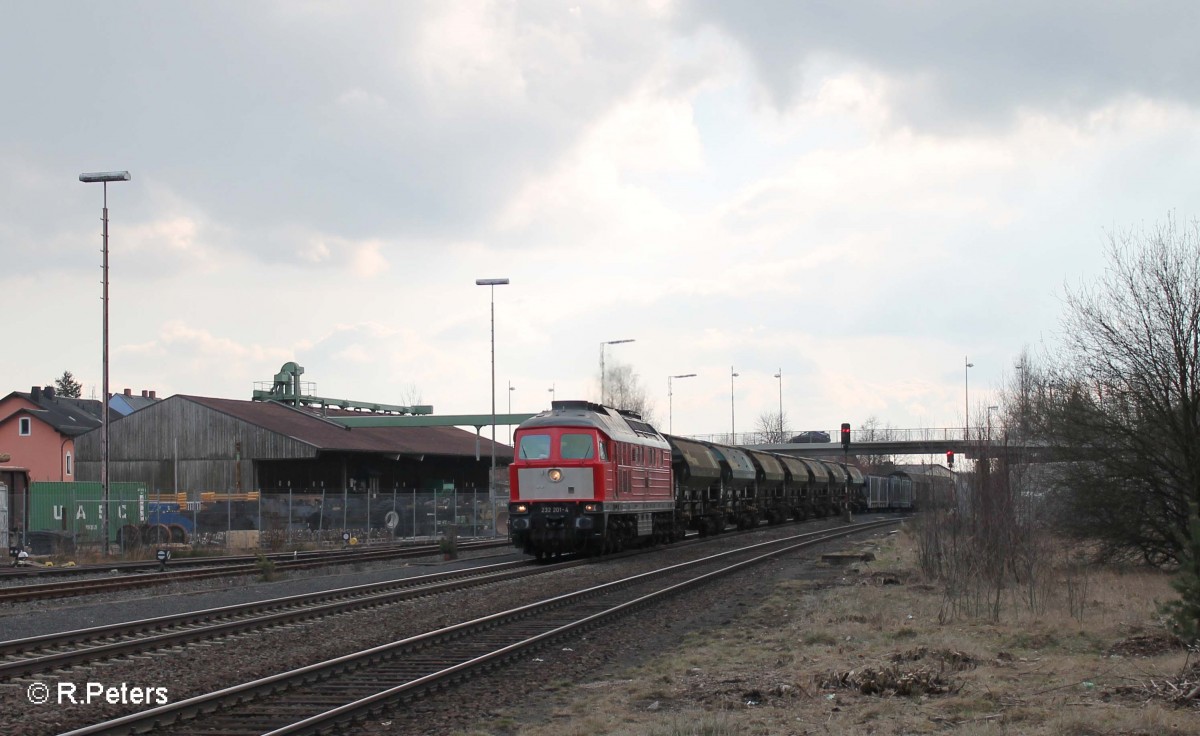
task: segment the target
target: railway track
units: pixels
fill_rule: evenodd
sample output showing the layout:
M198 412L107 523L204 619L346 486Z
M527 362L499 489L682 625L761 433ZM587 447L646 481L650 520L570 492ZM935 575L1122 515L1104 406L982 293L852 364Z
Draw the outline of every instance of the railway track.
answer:
M265 629L352 611L391 605L416 598L544 573L586 563L584 559L545 566L522 560L429 574L380 583L367 584L204 610L15 640L0 642L0 681L67 668L112 658L182 646L199 641L212 641L248 631Z
M471 567L377 583L359 585L113 624L0 642L0 682L101 660L159 650L307 620L357 610L395 604L407 600L583 565L593 561L588 558L570 558L556 564L543 564L525 560ZM675 548L700 542L696 538ZM608 559L637 554L631 551Z
M255 557L247 561L239 561L218 566L178 570L173 566L164 571L140 572L123 575L0 587L0 603L67 597L158 585L174 582L259 574L263 572L262 563ZM341 564L351 564L430 556L439 553L437 545L421 545L378 549L330 552L303 557L284 555L270 560L276 571L302 570ZM506 540L488 540L477 542L460 542L457 549L465 551L511 546Z
M368 545L352 548L290 552L271 552L247 555L217 555L189 557L173 557L170 562L172 568L185 568L257 562L261 557L274 561L318 558L335 554L365 554L390 549L428 549L433 543L417 544L404 542L379 545ZM72 566L40 567L36 566L0 567L0 581L24 578L40 578L77 577L90 574L103 574L115 570L123 573L156 571L160 565L155 559L145 560L118 560L101 563L91 563Z
M528 656L531 652L572 637L697 586L788 552L899 522L889 518L758 543L565 594L354 653L72 731L67 736L99 734L152 733L290 734L326 733L362 718L372 717L477 674Z

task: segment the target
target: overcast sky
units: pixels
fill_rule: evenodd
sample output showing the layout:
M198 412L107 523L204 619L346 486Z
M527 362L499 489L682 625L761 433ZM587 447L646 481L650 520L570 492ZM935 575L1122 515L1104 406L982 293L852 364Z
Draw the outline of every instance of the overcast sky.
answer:
M734 2L665 0L596 2L41 2L1 0L0 58L6 71L0 126L0 285L3 392L49 383L68 369L97 397L101 385L100 185L79 183L81 171L129 170L133 181L110 185L111 387L243 399L288 361L298 361L321 396L404 404L418 399L443 414L489 412L489 290L474 279L507 276L512 284L495 288L497 409L535 412L556 398L597 398L601 341L636 339L607 349L608 360L630 364L667 425L667 375L697 373L675 381L672 424L680 435L730 431L732 367L737 430L749 431L781 401L791 429L827 429L873 417L896 427L961 426L964 412L964 359L970 357L970 403L986 407L1022 351L1054 348L1065 289L1101 273L1106 234L1194 216L1200 190L1200 53L1196 2Z

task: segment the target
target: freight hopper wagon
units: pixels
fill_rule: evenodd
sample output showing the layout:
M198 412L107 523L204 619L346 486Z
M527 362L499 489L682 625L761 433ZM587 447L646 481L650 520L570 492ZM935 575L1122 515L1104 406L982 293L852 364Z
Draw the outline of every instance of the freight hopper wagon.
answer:
M798 485L788 486L784 465L779 457L753 450L669 436L676 487L676 497L682 522L685 527L706 535L718 533L731 524L741 529L755 528L763 520L777 524L796 514Z
M830 464L814 459L804 459L667 435L671 447L677 503L683 525L704 535L719 533L730 525L743 529L755 528L761 521L776 524L792 519L799 521L811 516L820 517L834 514L841 497L831 491L834 469Z
M704 535L720 532L735 514L733 495L728 482L732 477L732 470L718 459L718 455L706 444L673 436L670 442L678 503L682 522L686 528L693 529Z
M522 423L514 433L515 457L509 468L511 493L510 528L514 545L540 559L565 553L602 553L619 550L637 542L673 542L684 533L677 519L671 474L671 447L662 435L635 415L586 401L553 401L552 408Z

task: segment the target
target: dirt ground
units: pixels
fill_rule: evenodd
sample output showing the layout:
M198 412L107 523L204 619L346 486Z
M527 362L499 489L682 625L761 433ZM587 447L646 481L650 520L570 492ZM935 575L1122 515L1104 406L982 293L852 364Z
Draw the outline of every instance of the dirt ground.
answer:
M859 544L854 550L872 560L821 562L815 574L775 580L765 595L714 627L690 628L657 652L619 658L542 686L535 709L516 704L494 710L483 732L555 736L594 734L938 734L1122 735L1200 734L1200 658L1166 633L1156 613L1156 602L1174 597L1165 575L1145 570L1089 569L1084 580L1074 577L1069 597L1065 583L1036 615L1020 602L1020 591L1006 591L996 620L949 618L943 589L919 577L914 539L904 530ZM480 725L451 731L478 734Z

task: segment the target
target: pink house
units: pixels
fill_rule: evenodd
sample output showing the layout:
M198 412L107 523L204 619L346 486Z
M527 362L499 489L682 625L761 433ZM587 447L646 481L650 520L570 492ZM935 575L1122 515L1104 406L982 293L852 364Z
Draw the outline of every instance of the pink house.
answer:
M53 387L35 387L29 393L13 392L0 399L0 451L11 456L9 464L27 469L29 481L75 481L75 437L99 427L102 422L100 413L103 405L101 401L58 397Z

